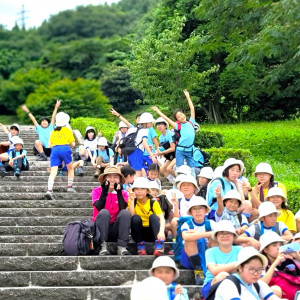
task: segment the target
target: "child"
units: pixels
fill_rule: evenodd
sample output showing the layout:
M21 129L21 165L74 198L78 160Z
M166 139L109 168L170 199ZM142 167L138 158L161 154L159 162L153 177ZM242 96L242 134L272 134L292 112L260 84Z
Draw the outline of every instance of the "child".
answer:
M25 104L21 106L22 110L26 113L33 123L36 129L39 139L35 141L33 149L35 155L37 155L37 161L47 161L47 157L50 157L51 152L51 148L49 148L49 141L51 133L54 129L54 126L56 114L59 107L62 101L58 99L56 102L52 115L51 120L47 117L43 117L39 120L39 124L36 120Z
M149 183L146 178L142 177L137 177L134 182L132 189L128 189L130 202L129 207L129 211L132 217L131 220L131 234L133 239L137 244L138 255L146 255L145 241L151 242L155 241L154 252L154 256L161 256L164 252L164 246L163 242L165 239L165 235L164 231L165 227L165 222L163 214L158 202L150 199L151 197L149 194Z
M119 169L114 166L109 166L105 168L104 173L99 176L99 182L101 183L101 187L93 189L92 194L92 200L94 209L93 216L93 220L100 231L101 237L101 250L99 255L110 255L107 245L107 241L118 242L118 255L130 255L126 248L129 241L130 223L130 215L127 209L128 201L128 194L123 190L121 185L126 181Z
M188 214L192 216L192 219L184 223L181 227L181 232L184 243L184 248L181 255L181 265L188 269L193 269L195 274L195 279L196 285L203 285L204 274L206 273L205 252L207 248L208 240L211 235L211 231L215 229L215 222L211 220L205 220L205 216L210 210L210 209L205 200L202 197L196 196L189 202L189 207Z
M179 277L179 271L175 264L175 263L171 258L167 256L162 256L164 257L159 257L155 259L150 270L149 271L149 276L152 276L158 278L163 281L166 285L168 290L168 299L170 300L174 300L176 296L176 295L180 294L182 300L188 300L189 298L187 292L187 290L180 285L173 282L175 280Z
M109 166L113 159L114 154L112 150L113 149L108 148L108 146L107 139L104 137L100 137L98 140L97 144L97 148L94 153L92 160L92 164L96 170L94 174L94 178L98 178L101 173L103 173L104 169L108 166Z
M159 147L157 151L160 156L162 156L163 155L166 160L164 164L160 167L161 172L166 178L170 178L172 181L171 175L167 172L167 168L175 157L175 144L173 140L173 135L169 129L168 131L168 122L166 121L161 117L160 117L156 120L155 124L157 128L157 130L161 132L161 134L159 137L159 143L160 141Z
M238 208L242 205L241 196L239 192L235 190L229 190L225 195L222 200L221 193L221 188L219 185L215 190L215 194L217 195L218 207L215 214L215 219L217 223L221 220L229 220L233 225L236 231L237 235L241 235L249 226L247 219L244 215L238 213Z
M118 145L115 149L114 161L113 164L120 168L126 165L128 165L128 161L127 163L128 157L124 154L123 156L121 148Z
M276 295L281 298L284 293L284 298L293 300L296 292L300 287L300 280L298 280L298 284L296 283L296 279L291 276L299 276L299 267L296 266L295 263L290 255L280 251L280 247L284 244L285 240L284 240L276 233L271 231L263 234L260 238L260 245L261 243L260 252L268 259L268 263L267 267L266 272L261 279L268 284ZM281 276L281 273L289 274L290 278L290 283L286 282L287 278L285 276ZM296 268L298 268L298 273L297 275ZM292 269L296 271L292 271Z
M205 256L207 271L205 275L205 278L202 289L202 295L205 299L207 296L211 286L216 283L222 280L231 273L235 271L236 267L236 263L238 258L238 254L242 248L239 246L232 246L237 236L234 228L231 222L226 220L222 220L216 224L215 229L211 234L212 239L218 243L218 247L213 247L206 250Z
M21 171L25 170L29 170L29 165L26 157L27 153L27 152L23 147L24 144L22 139L18 137L14 139L14 145L15 149L9 152L9 167L7 167L7 170L13 170L15 176L17 177L21 176Z
M148 166L148 171L147 180L150 182L155 181L158 185L160 190L161 188L161 182L159 178L160 174L160 169L157 163L153 163Z
M171 125L174 129L178 131L176 136L180 135L179 140L176 146L176 166L178 167L184 164L184 160L192 170L192 175L195 175L194 167L193 150L195 135L194 124L195 126L195 111L193 103L187 90L184 90L184 93L188 102L190 110L190 118L188 122L186 116L181 109L175 110L174 115L176 122L175 122L170 119L165 115L155 106L152 107L152 110L156 112Z
M236 264L237 272L233 276L237 277L240 288L240 292L235 284L232 280L226 279L220 284L216 291L215 298L217 300L242 299L259 299L278 300L279 298L275 295L273 293L271 289L265 282L260 279L261 274L267 265L267 261L265 257L252 247L245 247L239 252L238 256L238 260Z
M135 143L136 149L132 153L128 155L128 159L129 165L135 169L136 173L136 177L142 176L142 170L144 166L143 154L145 149L147 151L153 163L157 163L155 156L152 151L148 145L148 131L152 126L152 122L154 121L153 116L149 113L143 113L139 119L139 127L130 128L128 131L128 135L134 132L138 131L135 139Z
M124 121L120 121L118 126L119 130L115 133L113 141L113 145L116 147L121 139L125 137L127 135L128 129L129 128L131 124L126 120L126 124ZM120 117L121 119L121 116Z
M80 146L78 150L81 160L83 160L85 163L89 161L92 161L95 150L96 152L97 146L98 138L96 134L95 128L91 126L87 126L86 129L84 139L84 144Z
M287 198L286 198L282 189L278 187L274 187L270 189L269 189L268 193L265 199L265 201L269 201L273 203L276 207L277 210L281 212L281 215L277 217L277 222L281 222L285 223L285 224L292 233L296 233L296 226L295 217L291 210L290 211L287 205Z
M74 177L74 172L72 160L72 152L71 147L74 148L75 146L75 139L71 130L72 129L67 128L70 118L66 113L61 112L56 115L56 126L50 137L49 145L52 149L51 150L50 162L51 172L48 181L48 189L45 195L46 199L55 200L53 192L53 187L55 179L57 175L58 167L64 162L68 170L68 177L67 192L72 193L77 192L72 188Z
M270 231L274 231L281 236L284 240L288 241L292 236L291 232L288 229L286 225L282 222L277 222L277 218L281 213L276 209L275 205L271 202L267 201L262 203L259 207L259 223L253 224L238 238L236 242L242 242L246 241L252 246L259 249L259 242L260 237L266 232Z
M200 172L198 176L199 192L198 190L197 196L200 196L206 199L207 189L208 185L212 178L213 174L213 169L210 167L203 167Z
M134 177L136 173L136 172L131 166L127 165L121 168L121 172L123 175L125 179L125 183L123 184L123 188L126 192L127 191L127 187L132 188L132 184L134 181Z

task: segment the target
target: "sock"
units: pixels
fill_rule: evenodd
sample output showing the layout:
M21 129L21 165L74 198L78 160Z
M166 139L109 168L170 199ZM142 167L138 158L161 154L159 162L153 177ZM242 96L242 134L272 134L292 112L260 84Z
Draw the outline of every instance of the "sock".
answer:
M191 263L195 270L200 270L202 269L201 266L200 258L198 254L194 254L196 255L188 256L188 258L190 263Z
M73 178L68 178L68 182L67 187L70 188L72 187L73 183Z
M53 190L54 180L53 179L49 177L48 182L48 191L52 191Z

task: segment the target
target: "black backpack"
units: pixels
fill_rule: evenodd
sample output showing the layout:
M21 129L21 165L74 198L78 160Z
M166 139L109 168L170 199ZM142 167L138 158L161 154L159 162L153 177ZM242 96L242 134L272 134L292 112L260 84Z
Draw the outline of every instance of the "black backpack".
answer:
M215 295L217 290L219 286L223 281L227 279L232 281L235 285L238 291L239 295L241 294L241 284L237 277L233 275L229 275L224 279L223 280L216 283L211 286L208 293L207 297L204 299L208 300L212 300L215 299ZM259 294L260 290L260 287L258 283L257 282L253 284L258 294Z
M121 153L124 155L128 155L134 152L137 147L142 143L142 139L141 142L137 145L135 145L135 143L138 132L141 128L137 128L137 130L136 131L129 134L125 137L120 140L119 144L119 148L121 148Z
M200 152L203 156L203 161L199 160L198 163L199 163L201 168L206 167L210 165L209 161L210 159L210 155L206 152L198 148L197 148L193 151L200 151Z
M69 255L89 255L98 254L100 250L101 245L100 236L100 232L96 225L89 219L85 221L76 221L68 223L65 229L63 240L63 250L64 254Z

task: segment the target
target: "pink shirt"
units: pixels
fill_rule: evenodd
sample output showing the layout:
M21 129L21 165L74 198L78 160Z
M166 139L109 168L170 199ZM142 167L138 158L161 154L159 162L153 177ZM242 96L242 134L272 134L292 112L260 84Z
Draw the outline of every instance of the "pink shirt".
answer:
M108 210L110 213L111 218L110 223L116 222L115 221L119 212L119 207L117 198L117 194L114 190L112 193L108 193L108 194L104 208ZM99 212L95 206L94 207L94 202L98 200L99 200L102 191L102 187L97 187L92 190L92 203L94 208L93 213L93 222L94 222ZM127 192L123 190L122 194L126 203L128 203L128 196Z

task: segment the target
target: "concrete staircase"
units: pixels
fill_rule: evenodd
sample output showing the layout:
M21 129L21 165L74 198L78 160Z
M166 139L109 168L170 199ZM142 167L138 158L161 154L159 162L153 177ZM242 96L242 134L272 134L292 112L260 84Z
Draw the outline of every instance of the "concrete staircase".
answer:
M33 126L21 126L20 136L24 142L30 164L30 170L23 173L19 179L11 175L0 179L0 299L81 299L97 299L102 300L111 299L130 299L130 290L133 283L148 277L147 270L151 267L154 257L150 255L140 257L136 255L136 246L132 241L128 247L132 255L123 257L114 255L104 257L96 256L62 256L62 238L66 224L74 220L85 220L92 217L91 190L99 184L93 177L93 168L84 166L84 177L75 177L74 187L78 193L72 194L66 194L67 176L57 177L54 188L56 200L52 201L44 198L49 174L46 169L50 162L36 162L32 152L33 143L37 136ZM199 287L194 286L193 272L186 270L181 270L180 283L187 287L191 298L199 293ZM117 246L113 242L109 246L112 254L116 254ZM171 248L171 243L166 243L166 254ZM1 131L0 141L6 140L6 136ZM150 253L154 245L147 244L148 252Z

